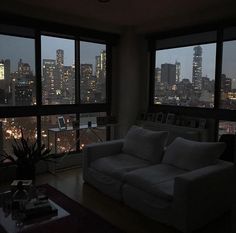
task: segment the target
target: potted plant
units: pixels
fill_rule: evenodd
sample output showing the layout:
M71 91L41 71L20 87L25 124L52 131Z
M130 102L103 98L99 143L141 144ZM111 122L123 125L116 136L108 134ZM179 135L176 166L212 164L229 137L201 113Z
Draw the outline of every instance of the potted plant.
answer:
M38 142L31 143L28 138L26 140L24 137L22 129L21 131L21 138L18 140L14 138L14 143L12 144L13 150L13 155L9 155L5 153L2 155L7 159L9 159L17 165L16 171L17 179L30 179L34 181L35 179L35 167L37 163L41 160L47 161L51 161L52 155L50 154L51 150L51 149L45 147L43 143L40 147L38 143Z

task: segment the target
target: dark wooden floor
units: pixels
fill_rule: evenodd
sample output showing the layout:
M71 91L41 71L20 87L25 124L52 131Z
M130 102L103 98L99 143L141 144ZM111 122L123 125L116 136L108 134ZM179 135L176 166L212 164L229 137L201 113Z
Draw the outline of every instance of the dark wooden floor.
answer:
M114 200L104 195L89 185L83 183L82 172L81 168L77 168L59 172L55 175L49 174L49 173L37 176L36 183L41 184L47 183L51 185L67 195L74 200L78 201L81 204L99 215L110 222L123 230L128 233L175 233L179 232L172 228L149 219L140 214L121 203ZM236 232L235 224L232 217L228 214L218 219L204 228L196 233L231 233Z

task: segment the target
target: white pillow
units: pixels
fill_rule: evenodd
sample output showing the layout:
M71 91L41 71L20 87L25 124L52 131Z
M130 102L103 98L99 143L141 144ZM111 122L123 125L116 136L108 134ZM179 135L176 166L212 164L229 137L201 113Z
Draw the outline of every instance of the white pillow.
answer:
M178 168L188 170L192 170L204 167L210 165L215 164L217 160L224 151L226 146L225 143L219 142L201 142L193 141L178 137L168 146L166 151L164 155L162 163L166 163L167 164L172 165Z
M168 132L162 131L153 131L145 129L141 127L136 126L132 126L124 139L123 152L140 158L146 160L150 161L152 163L157 163L161 162L163 155L163 150L167 140Z

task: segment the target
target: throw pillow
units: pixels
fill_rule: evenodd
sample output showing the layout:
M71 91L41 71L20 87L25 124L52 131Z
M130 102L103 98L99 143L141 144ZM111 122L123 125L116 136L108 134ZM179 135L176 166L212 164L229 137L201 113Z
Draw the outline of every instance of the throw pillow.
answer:
M215 164L218 159L225 149L225 143L219 142L203 142L193 141L178 137L168 146L164 156L162 162L167 164L172 165L178 168L188 170L192 170Z
M163 155L163 150L167 140L168 132L162 131L153 131L145 129L141 127L136 126L132 126L124 139L123 152L140 158L146 160L150 161L152 163L157 163L161 162Z

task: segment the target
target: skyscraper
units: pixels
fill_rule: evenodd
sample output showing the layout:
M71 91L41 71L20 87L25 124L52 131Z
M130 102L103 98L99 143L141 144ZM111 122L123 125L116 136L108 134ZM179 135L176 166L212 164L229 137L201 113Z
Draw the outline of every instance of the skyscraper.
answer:
M105 100L106 96L106 50L102 50L99 56L96 56L96 76L96 101L97 101L101 102Z
M60 49L59 49L57 50L56 51L56 64L62 66L64 65L64 50Z
M221 76L221 91L225 93L231 92L232 88L232 79L225 76L227 75L223 74Z
M42 80L43 86L42 84L43 92L43 103L48 104L52 104L53 102L53 98L56 94L56 90L58 87L56 79L56 61L52 59L43 59L43 76Z
M18 71L16 79L12 83L14 91L14 97L13 101L15 105L19 106L24 105L32 105L33 103L34 80L30 65L27 63L23 63L21 58L18 63Z
M161 64L161 81L162 83L166 83L170 85L172 85L176 84L176 66L175 64L171 64L165 63L166 64Z
M176 83L179 83L180 82L181 68L181 63L177 61L175 62L176 68Z
M158 66L156 69L155 67L155 82L156 82L160 83L161 81L161 70Z
M2 61L4 60L0 61L0 80L4 80L5 76L4 71L4 61Z
M202 47L200 46L196 46L192 49L194 50L193 59L192 77L192 81L194 90L196 91L200 91L202 88Z
M80 67L81 78L80 82L81 100L84 102L90 102L92 98L93 92L91 91L92 89L92 85L93 81L94 81L92 77L93 77L93 68L92 64L81 64Z

